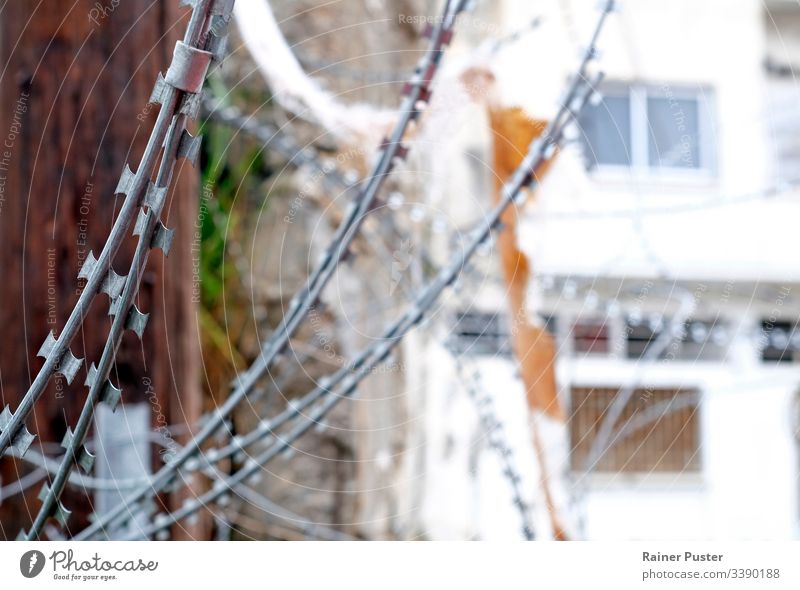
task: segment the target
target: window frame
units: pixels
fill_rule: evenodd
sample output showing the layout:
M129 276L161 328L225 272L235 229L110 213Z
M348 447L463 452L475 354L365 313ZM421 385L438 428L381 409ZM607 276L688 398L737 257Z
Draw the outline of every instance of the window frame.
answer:
M576 316L572 318L569 334L569 349L572 356L576 358L613 358L614 338L614 327L611 318L601 316L589 317ZM593 329L598 330L593 339L589 333ZM586 343L587 347L583 349L582 345Z
M654 359L659 361L669 358L671 362L728 364L731 342L729 319L717 315L716 317L704 316L693 317L686 320L681 327L680 336L673 336L669 346ZM623 319L624 329L624 357L626 361L638 363L647 355L650 348L672 325L672 317L661 317L658 321L659 325L654 329L650 327L650 318L644 317L637 321L629 315ZM697 341L691 336L692 326L699 324L709 331L702 343ZM725 330L725 343L719 344L713 341L713 330ZM632 338L635 331L641 328L650 331L652 336L648 339L641 337ZM636 355L632 347L637 345L641 346L642 351Z
M505 315L502 311L487 311L471 308L472 309L456 310L453 314L453 326L448 337L448 346L458 354L466 356L480 356L496 358L509 358L512 354L511 335Z
M760 321L760 333L763 339L757 343L757 350L760 364L766 366L773 366L777 367L800 364L800 346L795 345L795 341L800 335L800 323L789 320L773 320L763 317ZM778 346L774 346L772 342L772 333L777 330L786 331L787 343L783 350ZM771 356L780 351L780 355L776 359Z
M665 179L695 182L706 182L716 180L718 175L717 156L713 139L714 93L710 87L681 85L677 86L635 82L612 81L603 84L600 89L601 95L628 99L629 104L630 150L630 165L612 164L597 162L587 166L587 171L591 176L615 178L634 176L642 180L661 180ZM698 147L700 159L698 168L655 166L650 164L649 150L651 131L647 111L647 98L654 98L682 100L696 100L698 108ZM587 142L585 137L581 139L582 149L586 150ZM663 89L666 85L669 89L669 95Z

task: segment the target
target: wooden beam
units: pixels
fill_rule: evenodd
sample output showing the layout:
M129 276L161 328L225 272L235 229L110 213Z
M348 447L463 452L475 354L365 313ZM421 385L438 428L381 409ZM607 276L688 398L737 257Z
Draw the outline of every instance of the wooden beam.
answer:
M4 143L0 211L0 267L4 271L0 300L0 367L2 403L16 408L43 361L35 355L49 330L58 332L76 301L79 288L78 272L89 251L100 252L119 206L113 192L126 161L135 169L159 107L146 104L158 74L169 66L175 41L181 37L187 10L174 1L131 0L103 5L92 0L49 0L45 3L11 2L5 5L0 25L0 56L5 67L0 84L0 142ZM164 219L167 225L176 229L176 239L168 260L158 251L151 256L136 305L150 316L142 343L130 333L124 336L111 377L122 388L124 403L149 403L153 409L153 423L195 423L201 412L196 314L192 301L192 259L191 244L197 212L198 173L183 161ZM41 442L59 443L67 425L75 422L86 395L84 365L71 387L54 378L28 424ZM89 362L99 359L110 323L107 297L99 296L88 314L84 329L73 342L72 351ZM0 505L0 535L11 539L28 524L38 508L37 485L28 494ZM92 506L85 493L69 490L64 503L75 510L69 524L73 532L85 526ZM0 461L0 470L6 482L19 476L26 464L6 458ZM122 248L113 265L124 273L136 243L133 237ZM207 538L208 523L178 530L177 537Z

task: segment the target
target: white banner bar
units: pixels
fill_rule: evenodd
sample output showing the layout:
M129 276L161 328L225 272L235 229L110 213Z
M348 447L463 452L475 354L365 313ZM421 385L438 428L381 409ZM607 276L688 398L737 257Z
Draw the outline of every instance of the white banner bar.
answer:
M172 586L181 590L217 588L228 590L235 588L354 590L501 589L670 588L800 589L800 542L762 543L699 543L695 542L567 543L399 543L244 542L238 543L156 542L0 543L1 588L25 589L79 587L89 586L119 589L166 588Z

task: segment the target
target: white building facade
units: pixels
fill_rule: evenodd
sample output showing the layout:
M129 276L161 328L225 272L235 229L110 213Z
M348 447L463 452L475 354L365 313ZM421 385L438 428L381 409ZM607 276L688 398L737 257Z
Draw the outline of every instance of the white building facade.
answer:
M796 224L800 216L800 147L792 130L800 127L800 84L794 80L792 66L800 66L800 8L793 2L641 1L625 3L603 33L599 63L605 74L601 101L588 109L575 136L520 217L519 242L535 270L529 303L556 338L559 395L568 417L566 433L552 434L564 469L558 502L575 522L575 537L592 539L787 539L800 537L800 458L797 453L800 413L800 257ZM426 413L423 490L418 525L430 538L507 538L519 530L519 514L510 504L509 484L481 426L451 352L432 342L408 353L426 377L408 402L424 404ZM597 14L593 0L530 2L505 0L476 15L511 30L539 15L543 26L500 55L494 68L502 104L522 106L536 118L550 115ZM518 467L535 528L547 538L548 516L543 512L522 387L504 341L507 336L502 284L481 275L449 303L451 312L474 326L461 330L457 321L443 327L491 397ZM628 394L610 446L587 475L585 470L598 429L620 391ZM484 199L461 173L453 181L450 205ZM497 257L479 263L489 269ZM472 135L486 141L485 129Z

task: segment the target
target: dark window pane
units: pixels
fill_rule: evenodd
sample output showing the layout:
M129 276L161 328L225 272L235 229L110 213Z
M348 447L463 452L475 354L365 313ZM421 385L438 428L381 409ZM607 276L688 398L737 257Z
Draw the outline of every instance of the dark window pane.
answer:
M543 323L544 328L553 338L557 338L557 320L556 316L552 315L543 314L539 314L539 317Z
M686 361L721 361L725 359L728 347L728 331L724 322L714 321L690 320L679 327L668 320L664 323L649 320L637 321L629 319L626 326L627 342L627 358L635 360L642 358L661 336L664 329L674 330L672 337L665 345L662 341L663 350L659 352L658 359L665 358Z
M510 355L509 332L504 320L498 313L471 312L457 313L454 328L449 338L449 345L456 353L468 355Z
M615 165L630 166L631 162L630 148L631 144L630 113L630 102L628 97L610 96L605 96L597 106L588 105L580 119L581 128L587 161L591 167L598 165Z
M642 358L647 352L651 345L659 338L662 328L660 325L653 325L647 320L641 321L629 319L626 325L627 358L634 360ZM658 356L663 356L663 352Z
M648 150L650 167L663 167L696 169L701 167L701 159L699 135L699 112L698 101L691 99L659 98L648 98L647 103L649 130Z
M725 359L728 348L728 327L725 322L713 321L691 320L684 325L682 332L682 337L672 348L676 348L674 355L676 359L687 361L721 361Z
M581 321L574 324L573 329L573 344L575 353L596 354L604 354L609 352L610 348L610 342L608 325L604 321L600 320L598 321Z
M782 321L778 321L772 322L765 319L762 323L761 340L760 344L761 350L762 360L766 362L794 362L795 358L799 358L798 350L800 350L798 334L800 334L797 327L790 322Z

